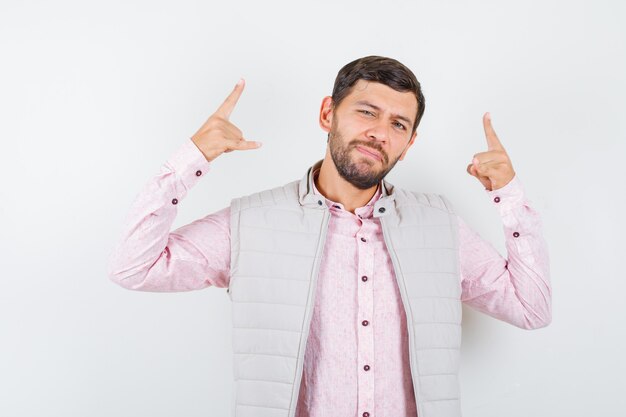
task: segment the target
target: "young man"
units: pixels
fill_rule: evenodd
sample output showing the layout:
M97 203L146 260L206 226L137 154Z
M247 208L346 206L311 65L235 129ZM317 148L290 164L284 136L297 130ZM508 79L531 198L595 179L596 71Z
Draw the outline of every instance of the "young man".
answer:
M230 206L170 232L179 202L209 169L211 161L225 152L256 149L261 144L247 140L229 118L244 88L243 79L204 125L173 154L137 197L126 222L123 238L110 257L109 277L124 288L146 291L185 291L213 286L227 288L232 304L235 385L232 408L234 417L383 416L457 417L461 415L458 380L462 303L526 330L547 326L551 320L551 293L547 247L542 236L539 214L530 207L508 156L493 129L488 113L483 118L488 151L475 154L466 171L480 181L502 217L509 259L504 258L457 216L444 195L417 193L393 186L383 179L415 142L417 126L424 112L424 98L415 75L397 60L373 55L352 61L338 72L332 95L323 98L318 123L329 136L325 158L311 166L301 180L233 200Z

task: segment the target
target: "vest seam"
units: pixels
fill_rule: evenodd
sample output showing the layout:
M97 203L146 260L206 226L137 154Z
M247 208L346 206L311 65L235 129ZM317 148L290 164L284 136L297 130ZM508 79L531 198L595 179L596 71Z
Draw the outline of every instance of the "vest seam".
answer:
M250 205L247 207L239 208L242 212L247 210L260 208L263 207L270 207L275 206L282 201L271 201L261 202L261 204L255 205ZM292 202L290 202L291 206L287 207L277 208L280 210L298 212L300 212L301 206ZM248 198L255 194L251 194ZM291 201L287 199L283 201Z
M407 202L409 203L404 203L396 204L396 208L411 206L418 206L427 207L441 211L442 211L449 214L456 214L452 211L450 211L445 208L438 207L430 204L426 204L418 202ZM422 193L422 195L426 195L426 193Z
M264 230L275 231L288 233L301 234L305 234L316 235L318 234L312 232L308 232L289 230L285 230L266 227L251 225L245 225L242 227L247 228L257 229Z

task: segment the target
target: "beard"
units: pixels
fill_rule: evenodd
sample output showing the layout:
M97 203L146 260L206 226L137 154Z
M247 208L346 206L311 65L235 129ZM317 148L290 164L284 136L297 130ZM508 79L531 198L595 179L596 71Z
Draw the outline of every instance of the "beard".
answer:
M390 163L389 157L378 142L355 139L346 144L333 120L333 125L329 134L328 140L330 153L333 161L340 176L345 180L356 187L363 190L368 189L380 183L380 182L396 164L399 159L399 157L394 160ZM377 163L365 155L351 156L351 153L357 146L373 149L381 156L381 168L376 168Z

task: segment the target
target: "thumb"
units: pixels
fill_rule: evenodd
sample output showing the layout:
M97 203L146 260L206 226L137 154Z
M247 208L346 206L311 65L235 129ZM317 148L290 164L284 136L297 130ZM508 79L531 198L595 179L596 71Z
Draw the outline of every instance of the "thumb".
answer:
M467 172L478 179L486 189L491 190L492 188L491 179L490 181L489 177L481 176L476 170L476 166L472 163L467 166Z
M238 150L246 150L255 149L261 147L262 143L263 142L255 141L250 141L243 139L237 141L232 145L231 149Z

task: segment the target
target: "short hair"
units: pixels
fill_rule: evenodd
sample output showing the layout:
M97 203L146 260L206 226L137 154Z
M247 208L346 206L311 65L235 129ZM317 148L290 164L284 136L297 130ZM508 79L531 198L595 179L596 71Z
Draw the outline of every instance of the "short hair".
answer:
M355 60L347 64L340 69L335 80L332 95L334 106L338 106L345 97L349 95L355 83L360 79L377 82L381 83L397 91L404 92L410 91L414 93L416 97L418 106L414 123L411 134L415 132L425 110L425 101L420 84L411 70L397 60L391 58L379 56L367 56Z

